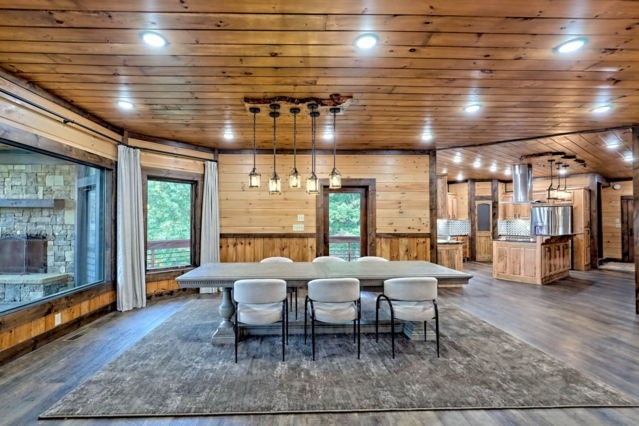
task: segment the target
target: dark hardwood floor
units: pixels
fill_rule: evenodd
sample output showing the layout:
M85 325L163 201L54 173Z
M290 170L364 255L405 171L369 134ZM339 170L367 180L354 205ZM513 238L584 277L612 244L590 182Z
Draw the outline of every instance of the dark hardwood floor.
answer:
M186 418L141 418L109 421L104 419L89 420L37 421L38 415L68 392L140 339L188 301L191 295L153 301L146 309L123 313L112 313L74 332L0 368L0 424L17 425L42 423L78 425L93 424L185 425L214 424L221 425L268 424L287 425L402 424L476 425L480 424L583 425L630 425L639 423L639 408L488 410L399 412L336 414L241 416ZM617 390L639 399L639 319L634 312L634 282L632 273L612 271L571 272L571 277L547 286L513 283L491 279L491 264L469 263L464 267L475 276L465 288L441 289L440 297L444 302L453 303Z

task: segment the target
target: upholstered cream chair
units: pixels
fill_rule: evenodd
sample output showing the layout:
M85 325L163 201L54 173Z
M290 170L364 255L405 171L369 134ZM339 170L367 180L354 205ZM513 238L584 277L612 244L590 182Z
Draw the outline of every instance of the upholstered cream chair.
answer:
M346 262L346 260L336 256L319 256L315 258L314 258L312 262L320 263L323 262Z
M377 256L364 256L356 259L357 262L386 262L389 260L385 258Z
M357 338L358 360L360 356L360 325L361 313L360 284L357 278L334 278L332 279L318 279L308 282L308 294L305 301L304 336L306 343L307 331L307 321L310 305L310 313L312 336L312 359L315 360L315 321L338 324L353 321L353 339Z
M439 322L437 302L437 279L432 277L411 277L407 278L396 278L385 280L383 293L378 296L376 302L376 340L378 339L379 315L380 308L390 313L391 323L392 357L395 358L395 334L394 327L396 319L414 322L423 322L424 328L424 339L426 340L427 321L435 320L435 324L437 355L439 358Z
M295 319L297 319L298 303L298 291L297 287L287 287L287 291L289 298L289 310L293 309L293 298L295 301ZM261 260L260 263L293 263L293 260L287 257L275 256L273 257L268 257Z
M239 330L240 324L253 325L262 325L271 324L282 321L282 361L285 361L285 345L288 333L288 310L286 281L278 279L245 279L235 281L233 288L233 299L235 310L233 317L235 349L235 360L237 364L238 354Z

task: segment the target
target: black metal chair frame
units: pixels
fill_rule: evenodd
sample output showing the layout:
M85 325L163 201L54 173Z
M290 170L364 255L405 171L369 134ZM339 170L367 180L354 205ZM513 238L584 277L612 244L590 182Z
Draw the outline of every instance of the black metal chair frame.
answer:
M296 287L287 287L287 292L289 296L289 300L290 306L289 310L293 308L293 299L295 302L294 301L295 308L295 318L297 321L298 315L298 288Z
M395 359L395 316L392 301L389 297L384 294L380 294L376 300L376 309L375 332L376 341L378 341L379 333L379 315L380 303L383 299L388 302L390 308L391 320L391 330L392 352L392 358ZM438 308L436 300L432 300L435 311L435 319L436 347L437 357L440 358L440 347L439 343L440 339L439 328L439 321ZM427 321L423 321L424 331L424 341L427 341Z
M282 361L285 362L285 347L288 343L288 332L289 328L288 319L288 302L286 298L282 302L282 348ZM237 303L232 296L231 298L234 308L234 313L232 317L232 321L234 333L234 341L235 359L235 363L239 362L238 361L238 348L239 338L240 324L237 319Z
M308 306L310 303L311 309L310 308L311 315L312 347L312 360L315 361L315 338L316 340L315 323L316 320L315 315L314 301L308 296L306 296L305 301L304 324L304 342L306 345L307 339L307 328ZM358 353L357 358L360 359L361 351L361 298L351 301L356 304L357 312L357 318L353 322L353 341L357 340L357 345Z

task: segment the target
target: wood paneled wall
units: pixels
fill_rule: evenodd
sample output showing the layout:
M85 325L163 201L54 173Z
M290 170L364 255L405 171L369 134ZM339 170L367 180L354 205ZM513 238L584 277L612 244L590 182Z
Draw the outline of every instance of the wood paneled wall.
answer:
M632 181L624 181L622 182L615 182L621 185L620 190L615 190L611 187L603 188L601 193L602 201L602 226L603 248L602 257L610 259L622 259L621 222L621 196L633 196L633 186Z
M283 182L283 194L279 196L268 195L267 182L272 172L272 155L258 155L256 161L258 171L262 174L262 188L250 190L247 185L248 174L252 167L253 155L241 154L220 154L219 159L221 238L221 260L226 261L256 261L269 256L285 256L299 261L310 260L316 256L316 197L309 195L302 189L289 189L287 183L287 176L293 162L292 155L277 155L277 170ZM428 259L429 207L429 172L427 155L400 155L386 153L382 155L337 155L337 166L344 178L376 179L376 254L395 259ZM327 176L332 166L332 157L328 155L317 155L317 175L321 178ZM309 173L310 156L305 154L297 156L297 167L305 178ZM293 234L293 224L304 223L304 230L297 235ZM299 223L297 215L304 215L304 220Z
M277 171L283 181L283 194L279 196L268 195L267 182L272 172L272 155L257 155L257 169L262 175L262 187L258 189L248 189L248 174L252 167L252 156L243 154L220 154L219 159L221 233L259 234L264 233L291 233L293 223L304 223L306 233L314 233L316 228L315 197L309 195L302 189L289 189L287 185L287 175L292 166L292 155L277 155ZM385 154L380 155L337 155L337 166L344 178L363 178L376 180L376 233L429 233L428 155L403 155ZM320 154L317 158L317 174L320 178L327 177L332 165L332 156ZM297 162L300 172L305 178L309 173L310 155L298 155ZM296 221L299 214L304 214L304 222Z

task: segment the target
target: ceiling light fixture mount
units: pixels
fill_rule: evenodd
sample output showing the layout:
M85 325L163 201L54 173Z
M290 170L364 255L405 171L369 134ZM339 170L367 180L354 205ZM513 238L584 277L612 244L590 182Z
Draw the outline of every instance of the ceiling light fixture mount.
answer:
M477 112L481 109L481 105L477 103L472 103L464 107L464 112L472 114Z

